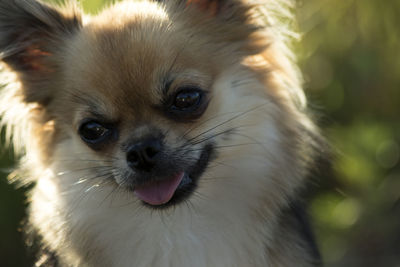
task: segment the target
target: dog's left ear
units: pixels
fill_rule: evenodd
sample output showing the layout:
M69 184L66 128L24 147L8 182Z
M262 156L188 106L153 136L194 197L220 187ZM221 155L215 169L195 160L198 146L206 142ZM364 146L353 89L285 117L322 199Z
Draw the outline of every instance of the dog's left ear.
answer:
M250 7L245 1L241 0L181 0L181 3L187 7L191 7L196 8L204 13L209 17L221 18L227 21L234 19L236 20L241 19L246 20L247 18L246 16ZM163 1L169 1L165 0Z
M66 40L81 27L80 16L75 12L73 7L66 13L41 3L35 0L0 0L0 53L1 60L7 64L18 76L22 84L22 93L26 102L37 102L43 104L48 101L52 94L49 83L49 78L58 70L57 61L55 54L62 50Z
M211 16L215 16L219 14L220 11L222 6L224 5L226 1L218 0L186 0L186 5L191 6L189 5L194 5L201 9L204 13L205 12Z
M205 15L209 18L213 18L220 19L227 22L237 21L241 20L240 23L246 23L249 18L249 10L255 6L255 4L251 4L246 0L152 0L173 8L173 10L179 12L193 10L199 11ZM200 14L192 14L196 17Z
M239 51L243 54L251 55L256 54L265 49L267 43L260 26L256 20L257 1L239 0L157 0L158 2L163 3L168 7L172 8L172 12L179 14L186 14L186 26L193 26L196 30L201 31L214 39L214 43L224 42L229 43L232 50Z

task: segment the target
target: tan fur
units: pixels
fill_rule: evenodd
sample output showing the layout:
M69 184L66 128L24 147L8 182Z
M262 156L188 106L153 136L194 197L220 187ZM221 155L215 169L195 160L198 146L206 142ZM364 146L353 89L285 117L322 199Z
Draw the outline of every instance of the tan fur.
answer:
M315 154L314 150L318 133L307 115L300 77L288 46L288 38L278 16L285 15L287 3L278 0L252 1L225 0L177 1L167 0L162 3L143 1L125 1L108 8L98 15L82 19L75 6L63 15L48 17L55 11L33 0L0 2L0 48L10 73L17 73L16 84L11 83L4 89L1 108L3 121L16 136L25 140L25 169L37 184L32 192L29 221L43 238L44 246L55 253L64 266L315 266L306 244L299 235L294 222L282 214L303 184ZM176 150L186 139L202 137L210 139L217 147L216 155L200 179L198 187L192 196L185 202L164 210L155 211L142 205L131 191L124 189L126 162L123 147L129 141L152 133L156 127L166 133L165 142ZM210 102L203 115L194 121L175 122L157 108L163 100L166 79L171 80L167 94L172 94L183 86L196 86L209 91ZM118 139L105 145L99 152L91 149L78 136L81 121L98 113L118 126ZM48 26L39 28L19 20L21 12ZM192 144L189 159L199 159L201 144ZM9 21L17 25L14 35L10 34ZM14 38L28 26L28 36Z

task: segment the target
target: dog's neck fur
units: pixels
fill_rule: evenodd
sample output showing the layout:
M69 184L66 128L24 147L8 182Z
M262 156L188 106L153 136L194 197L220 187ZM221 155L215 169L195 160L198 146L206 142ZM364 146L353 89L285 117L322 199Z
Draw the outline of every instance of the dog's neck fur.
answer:
M268 218L251 212L255 211L237 203L225 203L225 209L216 209L213 201L202 202L208 206L201 207L189 202L166 211L150 210L134 200L129 201L129 196L115 195L112 187L95 192L95 197L91 194L76 196L76 192L87 190L86 187L75 188L71 191L64 194L64 198L55 202L56 194L62 194L51 180L55 178L50 176L41 179L34 194L35 202L32 203L32 220L46 231L41 233L58 254L60 262L67 262L73 266L134 266L175 266L289 266L294 262L298 262L298 266L309 266L314 261L298 231L300 227L296 222L290 223L291 214L277 215L283 211L278 210ZM280 239L285 240L281 244Z

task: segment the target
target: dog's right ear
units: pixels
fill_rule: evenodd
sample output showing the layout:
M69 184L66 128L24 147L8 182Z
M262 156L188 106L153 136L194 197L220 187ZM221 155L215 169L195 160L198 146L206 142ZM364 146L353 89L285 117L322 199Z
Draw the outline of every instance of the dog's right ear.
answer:
M25 102L35 102L44 104L50 100L52 92L49 84L50 75L54 75L58 68L55 55L61 51L66 40L72 36L81 26L81 19L79 13L75 7L68 8L69 12L63 12L52 7L46 5L35 0L0 0L0 53L1 60L7 64L18 76L22 84L22 91Z

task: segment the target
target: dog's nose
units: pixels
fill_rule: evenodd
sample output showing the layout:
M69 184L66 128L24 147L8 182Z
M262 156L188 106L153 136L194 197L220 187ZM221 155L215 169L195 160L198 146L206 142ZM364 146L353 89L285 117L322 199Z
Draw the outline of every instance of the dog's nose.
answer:
M148 172L152 170L156 163L156 157L161 150L162 145L160 139L147 139L149 140L142 141L131 146L129 148L127 152L127 161L129 166L133 169L141 171L146 171Z

